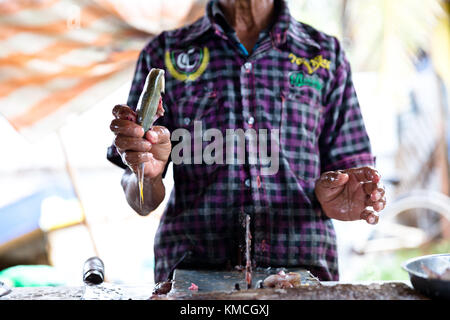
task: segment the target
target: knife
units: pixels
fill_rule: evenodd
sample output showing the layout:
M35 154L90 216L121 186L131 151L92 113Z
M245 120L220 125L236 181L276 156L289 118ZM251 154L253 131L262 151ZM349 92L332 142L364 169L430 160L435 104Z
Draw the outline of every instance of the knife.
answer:
M155 68L152 68L148 74L145 82L144 87L139 99L136 111L137 113L137 123L143 127L144 131L144 135L149 130L150 130L156 118L155 118L161 98L161 93L164 93L165 89L165 85L164 70ZM140 204L141 210L144 202L143 186L145 163L142 163L137 169L136 175L137 173L138 183Z

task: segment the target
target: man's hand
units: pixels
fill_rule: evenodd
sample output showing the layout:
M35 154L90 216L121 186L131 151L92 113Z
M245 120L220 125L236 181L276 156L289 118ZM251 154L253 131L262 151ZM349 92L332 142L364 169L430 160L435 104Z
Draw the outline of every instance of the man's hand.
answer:
M116 105L113 109L113 114L115 118L110 125L110 129L116 136L114 142L118 152L121 156L124 163L135 173L137 168L141 163L145 163L144 177L154 178L162 174L169 157L171 150L170 134L167 128L160 126L154 126L144 135L144 131L142 127L136 123L137 114L132 109L125 105Z
M315 194L325 213L329 218L346 221L351 221L363 219L372 224L378 223L378 215L376 212L383 210L386 204L385 191L379 184L381 177L375 168L367 167L362 167L343 170L324 172L316 182L315 189ZM367 208L372 206L373 210Z
M113 108L113 114L115 118L110 125L111 131L116 135L114 143L123 161L130 169L124 171L121 182L128 203L135 211L141 215L147 215L158 207L165 197L165 188L162 179L162 174L167 163L171 150L170 132L166 128L159 126L155 126L144 135L144 131L142 127L136 123L137 114L126 105L118 105ZM140 202L139 189L136 173L138 166L145 162L144 175L144 205L142 206ZM164 113L161 102L156 115L161 117Z

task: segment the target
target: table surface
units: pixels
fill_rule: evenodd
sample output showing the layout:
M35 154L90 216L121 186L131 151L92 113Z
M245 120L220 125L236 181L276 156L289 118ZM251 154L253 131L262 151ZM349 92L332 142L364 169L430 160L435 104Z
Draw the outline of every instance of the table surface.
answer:
M225 271L221 270L204 270L182 269L175 269L174 276L174 282L172 290L176 290L178 292L190 293L191 292L188 288L194 283L200 288L201 292L211 292L220 291L225 292L234 290L237 283L240 289L247 289L247 284L245 280L245 272L236 270ZM319 278L314 277L307 269L287 268L282 268L286 273L291 272L298 273L300 276L301 285L310 284L308 285L320 284ZM259 281L263 281L267 277L278 272L278 269L257 269L252 271L252 288L256 288Z
M11 292L4 296L0 297L0 300L147 300L152 296L153 286L149 285L119 285L107 283L102 284L94 287L77 286L43 287L24 287L12 288ZM373 291L379 290L381 285L398 283L411 287L409 281L383 281L345 282L320 282L324 286L338 286L346 284L368 286L366 287ZM266 294L268 289L256 289L251 290L241 290L240 293L245 298L246 291L249 293L248 298L252 299L251 293L266 290ZM201 300L205 298L201 296L209 293L200 293L190 295L189 299L195 299L197 294ZM410 298L424 298L419 295L412 294ZM240 299L240 295L236 295L236 299ZM293 299L297 299L302 298L293 296Z

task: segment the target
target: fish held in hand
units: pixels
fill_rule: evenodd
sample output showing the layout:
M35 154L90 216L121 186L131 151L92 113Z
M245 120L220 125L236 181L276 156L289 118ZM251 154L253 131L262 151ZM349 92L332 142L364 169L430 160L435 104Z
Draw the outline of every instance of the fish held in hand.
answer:
M155 68L152 68L147 76L144 87L138 102L138 105L136 110L137 114L137 123L142 126L144 130L144 134L152 128L153 124L158 117L157 112L162 98L161 94L165 92L165 85L164 70ZM145 165L143 162L137 169L136 175L137 173L138 182L140 205L142 209L144 201L143 185L144 183L144 173Z

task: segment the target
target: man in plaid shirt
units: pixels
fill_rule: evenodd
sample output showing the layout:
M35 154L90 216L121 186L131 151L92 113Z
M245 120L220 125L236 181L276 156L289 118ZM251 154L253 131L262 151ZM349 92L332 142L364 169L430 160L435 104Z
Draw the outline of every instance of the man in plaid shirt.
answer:
M205 16L191 25L175 30L163 32L148 43L140 54L127 105L114 106L111 128L115 135L114 145L108 149L108 159L125 169L122 184L129 205L141 215L147 215L161 203L165 195L163 177L170 158L173 162L174 188L157 232L155 242L155 281L168 280L175 268L208 268L223 269L244 264L243 253L245 246L243 221L246 214L251 216L252 244L252 264L257 267L305 267L322 280L338 280L338 269L335 233L331 219L350 221L363 219L372 224L378 223L378 214L385 206L384 188L379 185L380 175L373 167L375 163L352 81L350 66L338 40L296 20L291 16L285 2L273 0L213 0L207 4ZM150 68L164 69L166 78L165 96L156 125L144 135L143 128L136 124L136 107ZM245 161L224 161L225 148L219 136L227 137L230 129L252 132L267 132L270 139L258 142L270 146L272 171L267 173L267 161L250 161L255 152L255 144L247 143L233 154ZM140 208L135 168L145 161L144 207ZM206 161L202 153L215 141L213 161ZM174 161L182 152L183 161ZM252 134L245 136L248 143Z

